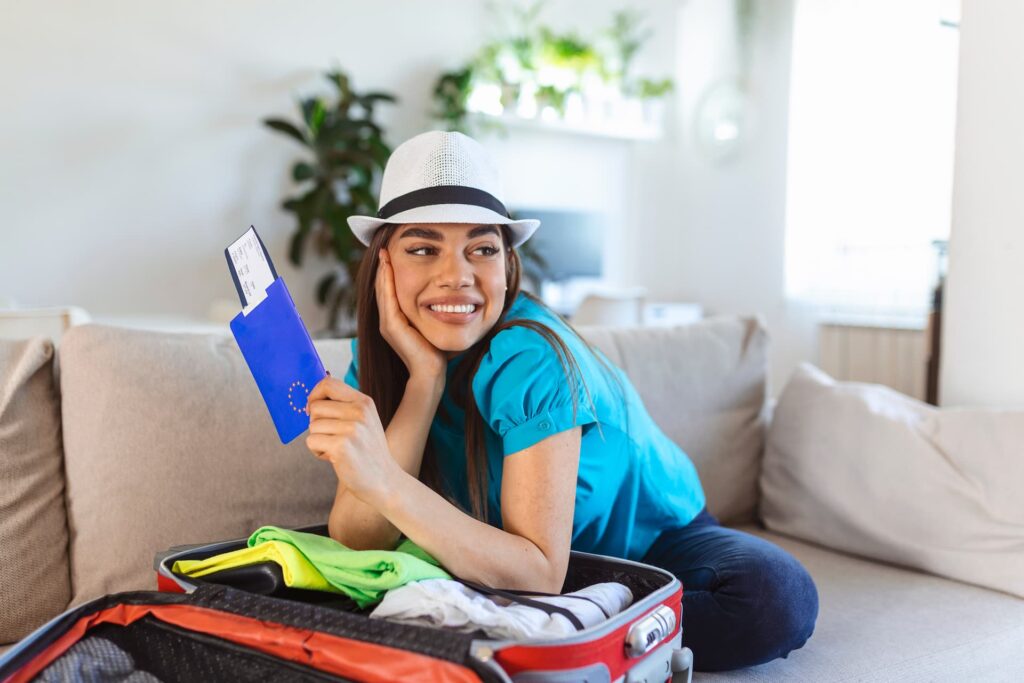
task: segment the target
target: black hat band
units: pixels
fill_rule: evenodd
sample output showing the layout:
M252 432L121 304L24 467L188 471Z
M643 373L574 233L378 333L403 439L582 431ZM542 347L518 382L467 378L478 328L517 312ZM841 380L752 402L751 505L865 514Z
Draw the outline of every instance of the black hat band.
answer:
M506 217L510 217L504 205L495 197L486 191L471 187L455 185L429 187L412 191L394 198L378 210L377 217L383 219L387 219L397 214L411 209L429 205L452 204L474 205L488 209Z

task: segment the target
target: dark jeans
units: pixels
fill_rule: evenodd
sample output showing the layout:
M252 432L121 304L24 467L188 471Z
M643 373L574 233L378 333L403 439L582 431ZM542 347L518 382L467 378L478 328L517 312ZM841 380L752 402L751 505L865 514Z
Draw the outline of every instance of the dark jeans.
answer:
M747 533L724 527L704 509L687 527L662 532L642 561L667 570L680 579L684 588L683 609L684 644L694 652L694 669L704 671L730 670L768 662L801 647L812 634L818 611L818 596L814 582L804 568L794 557L774 544Z

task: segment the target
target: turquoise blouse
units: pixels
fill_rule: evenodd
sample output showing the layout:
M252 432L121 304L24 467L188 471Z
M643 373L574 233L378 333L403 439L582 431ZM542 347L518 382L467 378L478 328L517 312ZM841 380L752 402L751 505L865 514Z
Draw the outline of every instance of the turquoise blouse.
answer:
M571 545L572 549L636 560L640 560L662 531L687 525L705 505L705 496L695 468L688 456L656 426L626 375L598 351L621 381L621 390L599 361L558 316L520 292L505 318L541 321L555 331L572 351L592 400L592 408L581 386L574 420L573 391L562 369L558 352L537 332L520 326L504 329L495 336L473 380L474 396L484 422L490 474L488 522L501 528L500 495L504 459L564 430L580 424L582 435ZM453 422L443 424L440 412L431 425L430 436L448 494L468 511L469 503L465 464L464 412L450 398L450 379L464 353L449 360L442 402ZM353 358L344 381L356 389L357 341L352 339Z

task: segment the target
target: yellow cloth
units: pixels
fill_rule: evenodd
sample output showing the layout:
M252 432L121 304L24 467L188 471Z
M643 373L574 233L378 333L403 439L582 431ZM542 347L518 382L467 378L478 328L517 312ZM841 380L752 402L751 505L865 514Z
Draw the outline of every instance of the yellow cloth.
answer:
M354 551L326 536L265 525L254 532L247 541L248 548L213 556L204 560L176 561L171 571L199 578L212 572L271 560L281 565L285 582L290 587L327 591L350 596L361 608L379 602L386 591L417 580L452 577L430 556L407 538L393 551L373 550ZM273 549L265 552L266 545L271 545Z
M285 584L290 587L341 593L341 591L330 584L294 545L281 541L265 541L258 545L213 556L204 560L180 560L175 562L172 568L173 572L197 578L222 570L270 561L281 566Z

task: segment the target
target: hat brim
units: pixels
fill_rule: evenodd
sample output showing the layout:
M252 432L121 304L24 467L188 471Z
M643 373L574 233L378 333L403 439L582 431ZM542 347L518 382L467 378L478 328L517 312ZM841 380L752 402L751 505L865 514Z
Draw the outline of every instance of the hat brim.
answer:
M374 232L384 224L424 223L452 223L497 224L508 226L512 237L512 248L518 247L531 237L541 223L536 219L513 220L484 207L462 204L440 204L418 207L395 214L387 219L365 216L350 216L347 221L353 233L362 244L368 246Z

